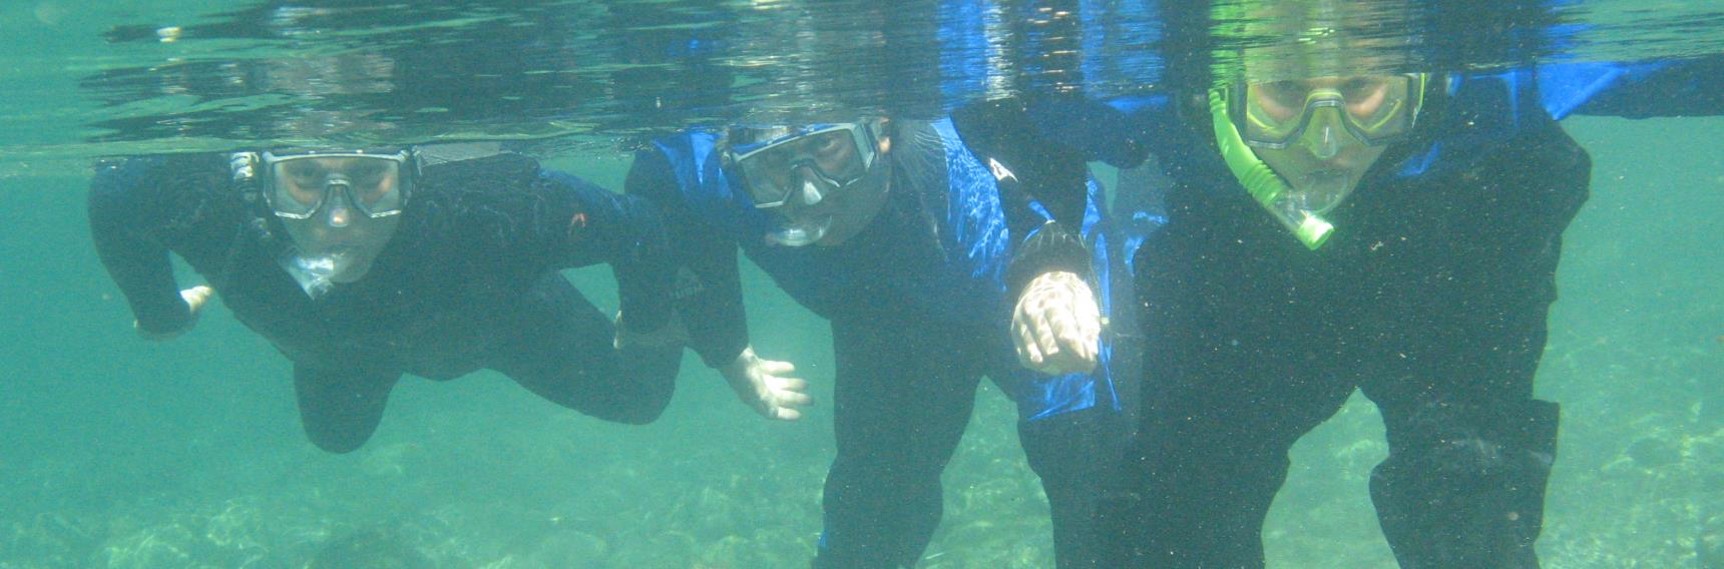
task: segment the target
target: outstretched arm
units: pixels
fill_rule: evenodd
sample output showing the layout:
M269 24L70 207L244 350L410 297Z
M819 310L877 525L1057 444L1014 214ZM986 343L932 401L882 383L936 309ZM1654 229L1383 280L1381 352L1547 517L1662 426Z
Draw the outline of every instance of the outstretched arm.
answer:
M742 402L770 419L793 420L801 417L801 408L811 404L805 381L792 375L796 369L790 363L759 358L750 345L739 275L736 243L712 228L711 224L697 216L688 203L668 156L654 148L638 152L625 183L625 192L655 206L667 223L671 254L678 268L674 295L679 314L686 326L689 345L709 367L719 370Z
M1013 299L1013 337L1021 364L1048 374L1090 370L1096 365L1101 325L1099 305L1094 293L1092 257L1081 236L1084 214L1089 205L1087 155L1126 165L1141 160L1139 149L1127 139L1110 140L1099 134L1121 131L1107 128L1109 120L1117 124L1118 114L1113 108L1075 98L1040 101L1013 98L977 103L953 113L954 124L972 152L987 162L996 180L1010 233L1018 238L1006 272L1007 298Z
M1695 116L1714 116L1724 114L1724 56L1713 55L1685 60L1630 63L1593 62L1546 65L1539 68L1539 88L1549 110L1559 118L1570 113L1575 114L1637 118Z

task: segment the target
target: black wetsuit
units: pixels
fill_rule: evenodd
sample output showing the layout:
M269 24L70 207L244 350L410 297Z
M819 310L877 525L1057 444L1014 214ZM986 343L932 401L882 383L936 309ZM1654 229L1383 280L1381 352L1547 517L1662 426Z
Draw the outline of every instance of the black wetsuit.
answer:
M127 298L143 332L171 332L189 326L191 315L180 297L168 254L174 252L205 277L237 319L272 342L292 363L303 424L312 441L326 450L343 453L359 447L374 432L391 388L404 372L445 381L482 368L496 369L545 399L602 419L632 423L652 422L669 402L681 347L613 349L613 323L556 271L610 262L618 279L624 312L633 330L652 330L667 322L670 267L661 225L651 207L567 175L541 170L535 160L519 155L503 155L427 166L407 202L397 230L366 276L313 300L277 262L290 245L275 218L234 188L225 155L187 155L106 160L98 165L89 200L89 213L98 253Z
M1261 524L1289 469L1288 452L1298 439L1338 411L1356 388L1382 411L1390 455L1371 472L1370 491L1382 529L1401 567L1412 569L1532 569L1539 565L1534 545L1541 531L1545 490L1556 455L1559 405L1534 398L1534 374L1544 349L1564 230L1589 196L1590 156L1557 123L1570 113L1639 117L1718 113L1717 58L1674 63L1616 64L1595 62L1448 75L1432 90L1412 138L1388 147L1351 196L1325 217L1337 228L1321 249L1308 251L1241 189L1216 152L1210 115L1197 108L1178 114L1177 103L1119 103L1138 112L1140 140L1157 155L1172 181L1166 200L1167 224L1138 250L1134 260L1146 347L1140 435L1127 461L1133 482L1105 507L1102 525L1121 539L1116 567L1252 568L1265 566Z
M1217 192L1208 187L1177 185L1168 198L1169 223L1141 249L1135 264L1142 288L1147 341L1144 438L1134 457L1144 506L1125 524L1144 567L1262 567L1260 527L1289 467L1288 451L1298 439L1337 412L1356 387L1379 406L1386 424L1392 455L1373 472L1370 489L1385 531L1404 567L1536 567L1531 546L1539 531L1545 485L1555 453L1557 405L1533 399L1533 375L1544 346L1562 231L1586 198L1590 163L1584 152L1552 124L1527 130L1509 145L1463 170L1399 180L1383 169L1329 216L1340 229L1320 251L1307 251L1242 192Z

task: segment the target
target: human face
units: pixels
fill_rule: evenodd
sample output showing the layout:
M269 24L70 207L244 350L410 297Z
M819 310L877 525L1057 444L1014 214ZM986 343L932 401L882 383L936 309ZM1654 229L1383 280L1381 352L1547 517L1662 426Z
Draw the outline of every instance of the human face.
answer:
M1407 135L1415 122L1421 106L1425 75L1393 74L1254 82L1235 86L1235 94L1229 99L1237 102L1230 115L1244 140L1253 147L1278 149L1295 144L1306 130L1313 128L1341 128L1364 144L1380 146L1391 143Z
M863 178L873 164L877 154L872 133L863 125L856 122L781 129L783 134L764 142L737 146L732 152L732 160L737 166L746 189L757 208L767 209L779 207L796 198L810 205L818 202L826 196L803 182L805 178L812 176L829 190L841 190Z
M1383 76L1329 77L1256 83L1234 88L1238 99L1244 99L1229 111L1247 145L1253 147L1257 155L1290 185L1291 197L1299 209L1318 214L1331 210L1347 197L1389 144L1406 136L1416 119L1424 80L1417 76L1389 75Z
M403 202L403 168L407 155L315 154L281 157L265 153L264 164L270 174L269 202L274 213L281 219L300 256L313 264L328 267L330 281L341 283L357 281L367 274L376 257L391 238L397 226Z
M889 140L875 135L877 125L848 123L779 129L783 133L762 143L741 145L730 152L743 187L758 208L772 212L778 226L766 236L769 243L784 246L822 245L835 247L863 229L883 205L889 179L887 161L878 159L889 151Z

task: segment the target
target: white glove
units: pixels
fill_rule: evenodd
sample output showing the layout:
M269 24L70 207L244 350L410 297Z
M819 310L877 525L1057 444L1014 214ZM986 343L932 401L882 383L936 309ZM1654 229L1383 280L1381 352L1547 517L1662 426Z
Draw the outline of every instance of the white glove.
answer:
M1017 353L1021 364L1030 369L1050 374L1093 371L1096 366L1102 320L1097 300L1090 287L1075 272L1053 271L1039 275L1030 281L1019 299L1013 312L1012 327Z
M796 420L802 416L800 408L810 405L813 399L806 393L808 383L800 378L788 377L796 370L790 362L765 360L758 357L750 345L733 362L718 369L743 402L767 418L782 420Z
M167 341L178 337L193 328L196 324L202 309L214 292L212 288L206 285L200 285L181 290L180 295L189 308L190 318L186 324L180 328L169 332L152 332L144 330L134 319L134 328L141 338L153 341Z

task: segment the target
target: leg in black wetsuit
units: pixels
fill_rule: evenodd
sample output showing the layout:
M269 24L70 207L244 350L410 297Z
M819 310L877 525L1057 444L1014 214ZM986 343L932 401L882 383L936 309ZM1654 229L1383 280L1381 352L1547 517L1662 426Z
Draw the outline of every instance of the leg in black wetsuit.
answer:
M523 387L552 402L607 421L632 424L647 424L658 418L671 400L683 346L614 348L614 326L610 320L561 275L552 274L527 293L516 311L505 315L504 329L515 336L501 345L488 366L507 375Z
M1031 469L1039 476L1050 506L1057 567L1061 569L1102 569L1108 567L1099 557L1103 546L1095 518L1098 492L1115 472L1113 460L1119 453L1118 443L1127 427L1124 415L1105 404L1099 407L1064 413L1031 421L1019 421L1019 436Z
M301 364L294 364L295 389L303 427L309 439L321 449L334 453L346 453L361 447L374 432L380 421L389 394L401 375L400 371L357 368L335 370L316 368Z
M541 397L603 420L642 425L656 419L669 403L680 362L682 346L635 347L619 351L613 348L613 323L560 275L552 274L527 293L511 312L500 315L499 329L516 336L499 345L489 365ZM346 453L361 447L378 426L390 392L402 374L399 370L366 368L356 362L355 367L336 370L297 364L293 373L303 427L314 444L329 452Z
M1455 222L1456 233L1470 236L1460 254L1441 261L1443 282L1404 283L1417 287L1419 301L1400 313L1400 321L1418 324L1387 329L1401 349L1372 359L1383 364L1361 386L1383 411L1391 455L1373 471L1371 490L1382 528L1402 568L1535 568L1540 565L1533 546L1541 530L1545 490L1556 451L1558 408L1555 403L1533 399L1533 378L1546 342L1548 309L1556 297L1555 275L1560 254L1560 235L1587 197L1591 163L1583 150L1553 125L1509 144L1516 151L1499 154L1469 173L1486 183L1461 196L1473 225ZM1435 187L1418 187L1413 196L1434 194Z
M912 314L897 318L872 317L835 319L832 324L836 369L834 408L837 454L824 486L824 528L814 566L820 569L853 568L877 569L915 566L941 519L943 494L940 476L956 448L971 416L980 373L975 351L965 348L973 336L920 322Z

